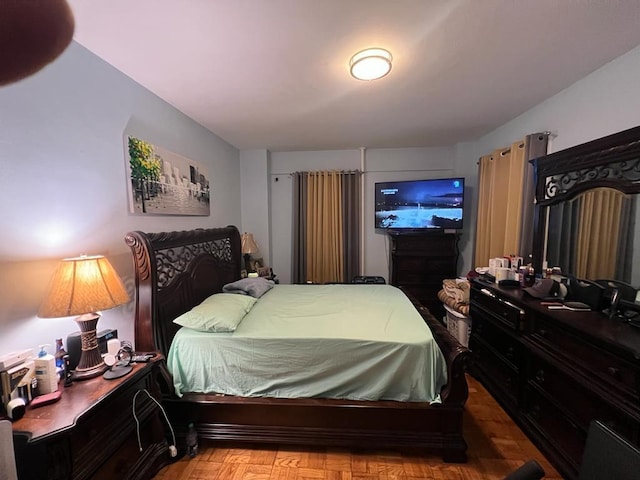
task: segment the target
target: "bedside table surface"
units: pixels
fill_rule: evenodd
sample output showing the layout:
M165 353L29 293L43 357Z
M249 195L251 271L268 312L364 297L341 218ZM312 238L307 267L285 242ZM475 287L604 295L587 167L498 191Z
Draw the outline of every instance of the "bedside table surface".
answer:
M24 417L12 423L14 435L26 435L31 443L73 427L81 416L106 398L120 386L140 376L147 366L164 357L158 355L148 363L132 363L133 369L128 375L112 380L107 380L100 376L92 379L81 381L75 381L70 387L64 387L62 382L58 385L62 395L60 400L55 403L33 409L27 406Z

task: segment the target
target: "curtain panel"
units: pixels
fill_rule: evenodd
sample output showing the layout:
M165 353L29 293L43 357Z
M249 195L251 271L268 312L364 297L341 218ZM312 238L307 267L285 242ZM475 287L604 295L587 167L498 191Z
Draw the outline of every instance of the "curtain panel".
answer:
M631 264L626 259L630 257L634 239L634 221L636 214L636 197L610 188L597 188L583 193L572 199L552 206L549 210L547 226L547 236L553 240L546 249L546 257L549 266L559 266L563 271L572 273L579 278L604 279L615 278L627 283L631 282Z
M303 172L296 172L292 174L293 206L292 232L293 236L292 241L293 251L292 268L293 266L292 279L293 283L305 283L307 278L306 269L306 255L307 189L308 191L307 180L308 176Z
M526 259L532 253L533 237L534 193L534 172L529 160L547 153L548 133L536 133L514 143L509 147L498 149L490 154L481 157L479 161L479 187L474 262L475 266L487 266L490 258L513 254L519 255Z
M316 172L294 172L293 180L293 283L307 283L347 282L358 274L360 258L360 206L361 171L318 171Z

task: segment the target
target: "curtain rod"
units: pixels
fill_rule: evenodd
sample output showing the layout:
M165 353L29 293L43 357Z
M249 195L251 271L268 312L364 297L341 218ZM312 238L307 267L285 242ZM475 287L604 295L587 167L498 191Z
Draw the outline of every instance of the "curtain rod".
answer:
M416 169L394 170L375 170L359 171L363 174L370 173L394 173L417 172L448 172L453 169L447 168L447 169L443 168L441 169ZM270 173L269 176L282 176L286 175L290 176L294 174L295 172L283 173ZM348 173L354 173L360 170L351 170L349 171L342 171ZM314 173L312 172L304 172L307 173Z
M526 136L544 135L548 137L557 137L558 135L549 131L546 131L542 132L538 132L533 134L529 134ZM511 147L505 147L500 153L501 157L511 152ZM480 165L480 159L477 160L476 165ZM485 156L487 155L483 155L481 158ZM493 151L498 150L497 148ZM489 155L491 154L486 154Z

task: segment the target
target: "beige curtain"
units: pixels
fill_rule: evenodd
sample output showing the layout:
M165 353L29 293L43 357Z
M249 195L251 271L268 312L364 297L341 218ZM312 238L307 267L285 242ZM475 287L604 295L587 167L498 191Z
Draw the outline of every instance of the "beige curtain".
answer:
M518 254L521 222L520 215L522 203L522 182L524 170L524 141L516 142L509 148L494 151L491 155L482 157L480 161L480 179L476 249L475 260L476 266L487 266L490 258L513 254Z
M618 190L604 188L598 188L581 194L582 202L579 216L577 240L576 265L575 275L580 278L615 278L617 251L619 244L621 217L626 195Z
M528 160L546 153L548 135L540 132L513 143L509 148L496 149L493 153L481 157L479 163L479 189L474 262L476 266L487 266L490 258L513 254L526 257L532 252L523 250L530 249L532 232L529 224L532 223L532 207L534 197L532 176Z
M344 282L342 269L343 247L343 227L341 206L342 202L342 195L341 176L339 172L331 171L329 172L311 172L308 179L307 206L308 210L315 212L315 215L308 219L306 232L307 240L307 279L315 283L324 283L330 281Z
M361 171L322 171L318 172L294 172L293 180L293 283L319 283L349 282L354 276L359 274L360 252L360 218L361 212L360 191Z

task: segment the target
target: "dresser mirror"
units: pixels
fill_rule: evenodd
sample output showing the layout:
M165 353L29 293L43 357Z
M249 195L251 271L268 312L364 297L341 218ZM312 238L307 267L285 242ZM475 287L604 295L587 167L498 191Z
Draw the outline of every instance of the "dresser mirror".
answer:
M640 126L532 160L536 176L536 205L533 258L536 272L541 272L544 267L560 267L563 274L572 274L581 279L598 280L610 280L609 285L620 285L620 292L625 292L623 300L640 305L636 293L640 285L640 148Z

